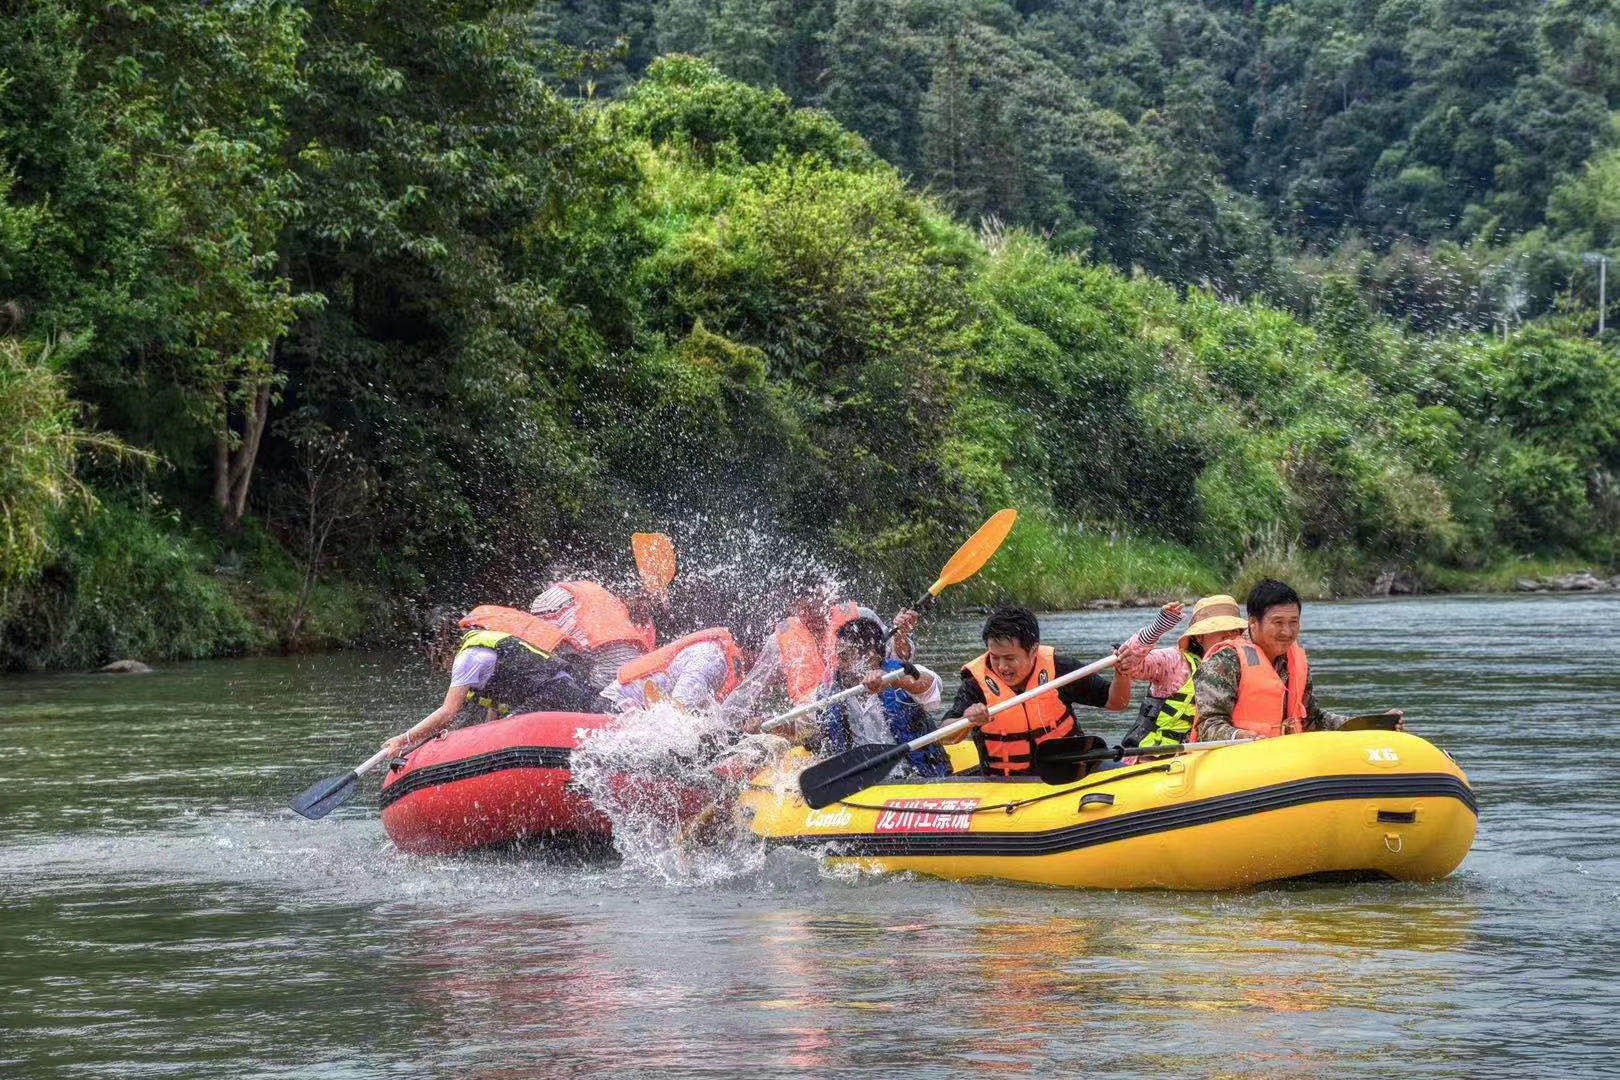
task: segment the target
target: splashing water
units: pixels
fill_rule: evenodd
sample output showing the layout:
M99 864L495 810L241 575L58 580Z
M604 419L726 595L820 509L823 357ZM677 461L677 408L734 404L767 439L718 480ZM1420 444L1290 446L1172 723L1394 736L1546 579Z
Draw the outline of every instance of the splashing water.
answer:
M612 725L583 734L571 760L573 779L612 823L613 844L629 874L673 885L709 885L746 875L764 865L764 846L745 829L733 827L733 807L752 775L786 751L787 741L771 735L736 736L733 728L716 714L686 710L664 701L642 710L628 712Z

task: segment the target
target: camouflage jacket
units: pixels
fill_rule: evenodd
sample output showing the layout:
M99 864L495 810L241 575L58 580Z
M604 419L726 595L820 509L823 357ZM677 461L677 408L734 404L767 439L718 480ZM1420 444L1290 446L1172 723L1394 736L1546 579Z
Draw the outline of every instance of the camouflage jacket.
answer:
M1223 650L1201 664L1194 678L1197 719L1197 740L1214 741L1244 737L1232 724L1232 713L1237 700L1241 664L1235 650ZM1336 730L1341 727L1347 718L1344 714L1331 713L1321 709L1314 694L1314 680L1308 680L1304 696L1305 714L1304 729L1308 731ZM1286 657L1278 657L1273 664L1286 685L1288 677Z

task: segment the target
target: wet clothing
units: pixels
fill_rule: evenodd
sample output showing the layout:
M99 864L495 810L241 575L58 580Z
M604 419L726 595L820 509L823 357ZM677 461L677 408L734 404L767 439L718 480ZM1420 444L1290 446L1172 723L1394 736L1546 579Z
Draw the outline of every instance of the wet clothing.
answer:
M621 708L645 708L649 703L649 695L670 700L690 709L706 708L722 700L741 683L743 656L729 631L717 628L692 634L635 660L621 668L616 680L602 691L602 696Z
M601 601L598 592L607 592L593 583L564 582L553 585L538 596L530 608L533 613L561 629L579 650L579 677L595 690L600 690L613 683L620 669L647 651L651 646L642 628L634 628L636 639L617 622L618 610L613 605L598 603L597 607L613 616L610 625L619 629L616 634L603 630L604 618L591 618L597 611L582 613L579 598L585 596ZM624 609L624 621L628 624L628 608L607 593L613 603ZM626 639L622 640L596 640L594 646L584 644L596 637ZM591 627L582 626L582 619Z
M827 614L825 630L819 639L797 616L783 621L772 636L781 659L783 674L790 700L796 705L805 703L817 696L819 690L828 680L830 662L835 650L838 630L861 616L861 609L855 604L848 602L834 606Z
M974 704L991 704L1034 688L1040 675L1045 673L1049 679L1068 674L1084 666L1067 657L1057 654L1047 646L1037 646L1037 664L1023 684L1016 687L998 687L999 692L989 696L973 669L985 660L983 655L963 669L961 682L953 705L941 721L946 722L960 717ZM1059 721L1058 712L1074 726L1060 735L1047 734L1047 738L1081 734L1081 726L1073 720L1073 706L1106 707L1111 688L1111 681L1095 674L1060 687L1052 693L1031 700L1022 710L1040 727ZM1015 775L1029 772L1032 763L1027 754L1004 739L986 739L983 729L972 732L981 761L987 763L987 771L1002 775ZM1000 759L1000 766L991 767L992 759ZM1001 753L993 754L998 745ZM1032 715L1030 707L1037 707Z
M1201 741L1216 741L1243 737L1234 721L1234 710L1238 707L1243 663L1236 648L1216 647L1205 659L1194 678L1197 715L1197 738ZM1300 727L1305 731L1338 730L1348 717L1321 709L1315 697L1313 683L1308 674L1300 701ZM1271 666L1286 688L1289 680L1287 656L1275 658ZM1258 650L1246 635L1230 643Z
M476 629L464 636L453 666L451 687L467 687L467 699L504 715L531 711L565 711L596 712L601 710L592 693L574 678L563 658L543 652L514 635Z
M926 708L940 701L940 681L936 673L918 666L917 671L930 677L932 688L919 699L896 687L889 687L877 694L862 694L827 707L821 714L823 748L831 753L839 753L859 745L909 742L936 729ZM910 771L916 776L929 777L949 775L951 768L948 755L939 744L913 751L907 755ZM899 660L887 660L882 669L886 673L902 669L904 665ZM836 692L832 685L822 688L820 697Z
M785 684L784 663L778 633L768 634L758 657L741 684L725 702L725 711L728 717L739 720L767 710L763 707L775 687ZM860 618L869 618L883 626L883 621L873 610L859 605L856 609ZM783 620L777 627L778 632L786 627L788 620ZM895 658L891 639L888 658Z

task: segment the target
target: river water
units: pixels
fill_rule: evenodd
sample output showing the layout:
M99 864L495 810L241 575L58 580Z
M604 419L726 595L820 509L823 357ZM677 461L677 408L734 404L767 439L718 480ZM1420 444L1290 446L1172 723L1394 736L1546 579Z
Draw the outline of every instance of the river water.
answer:
M1404 705L1410 729L1449 749L1469 773L1481 802L1480 838L1458 874L1441 883L1272 888L1233 894L1085 893L916 879L828 876L804 853L781 852L733 880L699 886L647 880L632 867L543 857L409 858L393 852L369 794L323 822L304 822L283 807L307 783L366 758L379 738L429 710L443 691L417 663L363 655L186 664L143 677L57 675L0 680L0 1076L468 1076L472 1077L1039 1074L1058 1068L1097 1076L1484 1077L1620 1075L1620 952L1612 930L1620 904L1617 702L1620 698L1620 595L1569 597L1458 598L1309 605L1305 629L1325 706L1360 711ZM1089 659L1146 621L1147 612L1057 615L1043 619L1047 640ZM974 622L936 622L923 641L924 659L948 667L972 655ZM1130 717L1099 715L1091 729L1118 736Z

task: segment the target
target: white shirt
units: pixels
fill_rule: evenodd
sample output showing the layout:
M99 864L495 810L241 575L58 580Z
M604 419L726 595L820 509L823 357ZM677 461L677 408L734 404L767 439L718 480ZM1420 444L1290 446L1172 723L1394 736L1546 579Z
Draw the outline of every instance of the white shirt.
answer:
M648 704L645 690L646 684L651 683L663 697L691 709L706 709L716 701L729 676L729 663L724 647L716 641L702 641L686 647L676 654L666 671L638 680L629 686L614 681L601 691L601 696L610 700L620 710L645 708Z
M850 726L853 745L894 743L895 738L883 709L882 692L878 694L858 694L842 703ZM910 696L927 712L940 707L942 681L935 672L921 665L915 665L917 672L930 680L927 690Z

